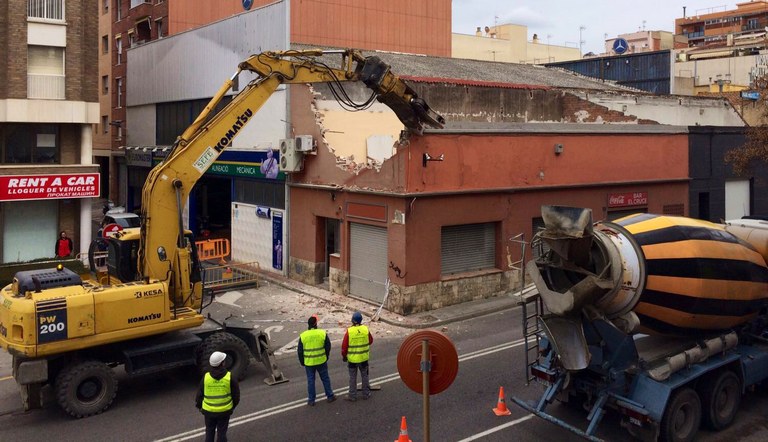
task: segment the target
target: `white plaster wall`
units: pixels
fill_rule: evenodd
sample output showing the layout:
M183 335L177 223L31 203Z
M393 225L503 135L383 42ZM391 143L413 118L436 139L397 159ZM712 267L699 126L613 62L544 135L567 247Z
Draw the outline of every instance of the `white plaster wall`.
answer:
M732 85L737 85L748 86L751 80L750 74L759 64L768 65L768 60L761 60L768 56L764 55L752 55L748 56L699 60L695 60L682 62L678 61L673 64L673 71L675 77L691 78L695 78L695 85L705 85L710 84L719 78L723 80L730 79Z
M384 104L376 103L367 110L358 112L350 112L345 110L334 100L317 100L316 105L324 131L324 137L328 145L337 157L350 157L355 162L361 164L367 162L367 139L372 136L389 136L394 140L399 139L400 132L404 127L392 110Z
M99 124L99 103L94 103L78 101L46 100L6 99L8 100L0 100L0 122L80 123Z
M231 243L231 260L243 263L258 262L260 269L280 273L282 272L272 267L272 218L263 218L256 216L257 206L233 201L232 206ZM288 225L284 211L278 211L283 213L283 233L282 244L286 243L285 238ZM288 256L287 249L283 253L283 267L287 268Z
M624 96L576 93L581 97L606 108L639 118L655 121L665 125L686 126L706 125L719 126L744 126L744 122L726 99L706 99L683 96Z

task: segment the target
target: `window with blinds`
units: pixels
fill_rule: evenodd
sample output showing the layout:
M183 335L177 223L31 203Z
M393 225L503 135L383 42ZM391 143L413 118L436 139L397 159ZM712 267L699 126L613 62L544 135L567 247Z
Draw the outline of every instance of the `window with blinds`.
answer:
M496 244L496 232L495 223L483 223L481 224L474 224L451 226L443 226L441 230L441 274L446 275L495 268Z
M27 64L28 76L28 98L33 99L65 99L64 52L64 48L60 47L30 45L28 48L28 60Z

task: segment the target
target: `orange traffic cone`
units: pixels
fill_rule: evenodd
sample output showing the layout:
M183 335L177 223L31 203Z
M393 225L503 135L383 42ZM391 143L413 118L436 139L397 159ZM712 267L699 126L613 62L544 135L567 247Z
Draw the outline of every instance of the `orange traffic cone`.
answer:
M412 442L409 438L408 436L406 420L405 416L403 416L401 422L401 427L400 429L399 438L393 442Z
M497 407L492 410L498 416L511 415L511 411L508 410L505 404L504 393L503 387L500 387L498 399Z

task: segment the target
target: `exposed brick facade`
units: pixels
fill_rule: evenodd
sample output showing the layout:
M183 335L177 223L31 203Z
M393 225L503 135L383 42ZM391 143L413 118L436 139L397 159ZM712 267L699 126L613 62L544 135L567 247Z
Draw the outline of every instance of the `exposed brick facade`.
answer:
M94 25L98 22L98 3L91 0L70 1L65 2L66 7L65 14L67 25L67 41L65 74L66 72L66 100L77 101L98 102L98 27Z
M3 29L5 33L3 38L0 42L0 51L5 52L1 58L5 58L5 80L1 83L4 90L0 88L0 98L17 98L22 99L26 98L27 92L27 21L26 12L28 3L24 0L8 0L0 5L3 10L0 14L6 19Z

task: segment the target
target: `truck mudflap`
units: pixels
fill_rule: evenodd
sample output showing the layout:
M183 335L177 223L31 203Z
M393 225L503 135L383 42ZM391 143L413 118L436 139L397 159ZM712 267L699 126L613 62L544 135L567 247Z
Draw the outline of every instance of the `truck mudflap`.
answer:
M274 350L272 349L268 335L262 331L254 329L253 326L237 319L228 318L223 324L226 331L237 336L245 342L255 360L263 363L269 376L263 380L269 386L275 385L289 381L278 367L274 357Z

